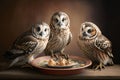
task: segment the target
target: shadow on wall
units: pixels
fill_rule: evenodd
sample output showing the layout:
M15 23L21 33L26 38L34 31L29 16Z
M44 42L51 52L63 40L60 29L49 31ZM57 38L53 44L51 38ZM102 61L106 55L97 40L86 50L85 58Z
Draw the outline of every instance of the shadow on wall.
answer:
M0 25L2 29L0 29L0 34L1 38L0 45L1 43L0 47L4 48L2 50L3 52L7 50L12 44L13 42L16 38L18 36L23 32L30 28L31 26L31 24L37 23L41 20L47 22L49 25L50 19L51 17L54 12L59 11L63 11L67 13L69 15L71 23L71 27L70 28L73 35L73 39L69 46L66 47L65 52L69 54L77 55L81 55L80 52L80 50L77 45L76 40L79 32L80 24L85 21L91 21L95 23L100 26L102 26L104 27L100 27L102 30L102 32L104 28L105 18L104 13L102 8L102 4L100 0L96 1L97 0L93 0L91 3L89 0L63 0L65 1L57 0L6 0L8 1L1 0L0 3L0 7L1 11L0 16Z

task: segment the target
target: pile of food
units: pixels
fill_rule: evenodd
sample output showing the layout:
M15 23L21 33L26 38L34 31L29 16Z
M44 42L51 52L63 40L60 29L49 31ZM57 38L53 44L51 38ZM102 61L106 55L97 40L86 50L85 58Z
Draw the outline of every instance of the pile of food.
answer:
M80 58L70 56L68 55L62 55L54 54L56 55L46 56L49 57L45 59L44 57L41 61L40 59L40 62L38 64L43 67L56 68L76 68L85 66L85 62L80 60L78 59Z
M52 55L52 56L45 59L40 60L40 62L38 64L43 67L56 68L73 68L71 67L76 68L85 66L85 62L80 60L77 58L76 58L70 56L69 58L69 55L65 56L64 54L64 56L58 55Z
M66 59L62 57L57 58L59 59L52 58L48 61L48 65L51 66L66 66L71 64L71 60L70 59Z
M53 55L55 56L51 56L51 57L48 61L47 65L48 67L57 68L68 68L72 67L76 65L80 65L79 64L78 62L73 60L70 58L69 59L69 55L62 55L64 56L58 55Z

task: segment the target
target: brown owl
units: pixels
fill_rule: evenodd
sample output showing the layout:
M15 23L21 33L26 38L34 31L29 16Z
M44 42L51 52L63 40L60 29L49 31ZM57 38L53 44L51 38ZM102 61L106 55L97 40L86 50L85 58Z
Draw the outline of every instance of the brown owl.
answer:
M69 30L70 24L70 20L68 15L64 12L57 12L55 13L54 13L51 19L50 26L51 31L50 35L50 39L45 50L45 54L48 55L57 54L55 53L60 53L61 55L65 55L63 51L64 51L65 47L70 43L72 39L72 35L70 29Z
M111 44L110 40L109 40L103 35L98 27L98 26L91 22L85 22L81 24L80 31L78 39L78 44L82 53L86 55L85 56L92 60L93 64L93 65L95 68L95 70L100 69L100 70L106 66L104 65L110 64L108 65L112 65L113 63L113 59L112 61L113 56L112 51Z
M13 44L10 50L9 50L5 53L5 57L9 58L11 61L12 59L12 61L9 67L11 67L15 65L22 65L26 63L26 62L29 63L33 60L42 52L43 52L46 47L47 44L49 39L50 31L49 25L44 22L43 22L36 24L31 27L30 30L29 30L25 32L16 39Z

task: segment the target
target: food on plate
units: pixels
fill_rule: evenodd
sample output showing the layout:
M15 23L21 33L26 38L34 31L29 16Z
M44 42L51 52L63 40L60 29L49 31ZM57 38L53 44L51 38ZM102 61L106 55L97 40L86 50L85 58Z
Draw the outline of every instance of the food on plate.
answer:
M59 59L52 58L48 61L48 65L51 66L66 66L71 64L71 60L69 58L68 60L62 57L57 58Z

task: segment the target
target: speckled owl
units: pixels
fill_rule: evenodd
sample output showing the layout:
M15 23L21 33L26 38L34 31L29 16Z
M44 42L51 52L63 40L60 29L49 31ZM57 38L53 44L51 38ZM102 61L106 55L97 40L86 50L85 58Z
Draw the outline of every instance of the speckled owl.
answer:
M81 51L84 55L85 53L85 56L92 60L93 64L93 66L96 70L98 69L102 70L100 69L105 68L105 65L113 65L113 59L112 61L113 56L112 52L111 43L109 39L108 39L103 35L98 27L98 26L91 22L85 22L81 24L80 31L78 39L78 43Z
M57 12L53 14L50 22L50 27L51 31L50 35L50 39L45 50L45 54L48 55L59 53L62 55L65 55L64 50L66 46L70 43L72 39L72 35L69 26L70 28L70 20L68 15L64 12Z
M18 37L17 38L14 42L10 50L9 50L5 53L5 57L11 59L9 60L13 60L12 61L9 67L11 67L15 65L23 65L27 63L31 63L31 61L35 59L39 54L43 52L46 47L47 44L49 39L50 31L49 25L44 22L40 22L42 23L35 24L27 31L23 33L23 34Z

